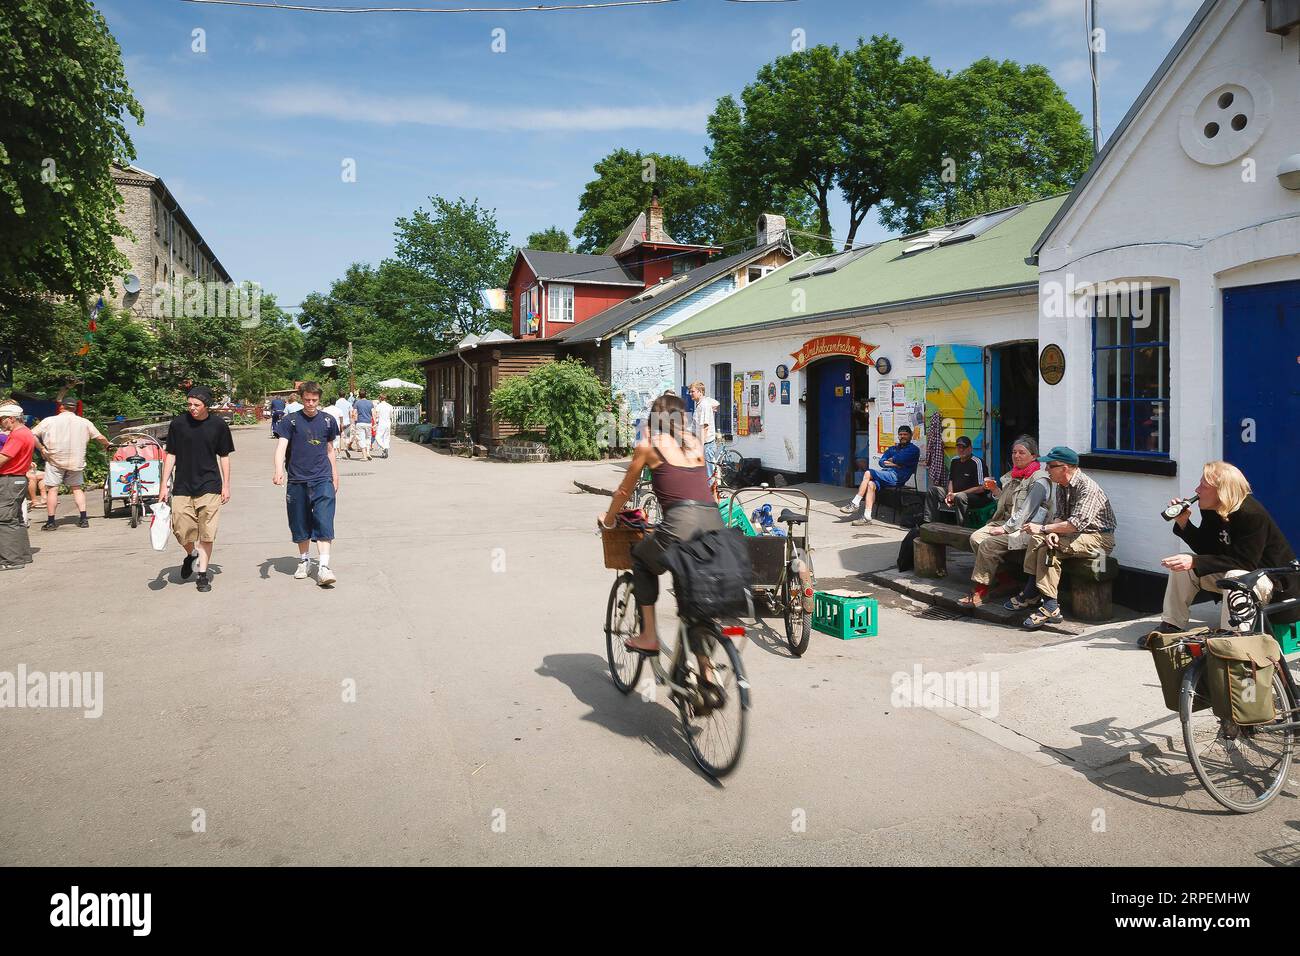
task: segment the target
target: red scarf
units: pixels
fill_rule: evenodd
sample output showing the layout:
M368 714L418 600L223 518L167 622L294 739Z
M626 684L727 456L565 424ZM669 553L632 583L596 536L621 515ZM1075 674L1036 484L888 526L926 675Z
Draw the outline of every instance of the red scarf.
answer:
M1032 476L1035 472L1041 468L1041 464L1038 460L1034 460L1022 469L1017 468L1013 466L1011 474L1014 479L1024 479Z

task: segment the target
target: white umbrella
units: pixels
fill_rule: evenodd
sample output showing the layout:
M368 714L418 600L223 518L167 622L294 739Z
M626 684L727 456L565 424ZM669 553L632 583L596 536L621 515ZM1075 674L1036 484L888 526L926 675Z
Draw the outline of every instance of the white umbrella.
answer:
M408 382L399 378L390 378L377 383L377 387L388 388L400 388L423 389L424 386L416 383Z

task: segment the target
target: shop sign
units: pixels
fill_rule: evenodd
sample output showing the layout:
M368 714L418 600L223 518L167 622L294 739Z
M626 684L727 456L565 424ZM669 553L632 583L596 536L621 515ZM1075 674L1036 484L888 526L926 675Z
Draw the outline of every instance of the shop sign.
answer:
M783 380L788 379L789 369L785 364L777 365L776 371L776 375L779 380Z
M872 365L872 354L879 346L863 343L859 336L843 335L827 335L808 340L796 353L791 353L796 361L790 370L797 370L820 358L835 355L844 355L852 358L860 364Z
M1058 385L1062 380L1065 372L1066 362L1062 349L1056 343L1045 346L1040 354L1039 363L1040 373L1044 382L1049 385Z

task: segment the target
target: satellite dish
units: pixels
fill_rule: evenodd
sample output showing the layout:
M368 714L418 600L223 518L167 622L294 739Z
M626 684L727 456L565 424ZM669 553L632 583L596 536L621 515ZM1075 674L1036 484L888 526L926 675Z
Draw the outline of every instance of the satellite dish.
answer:
M135 274L127 273L123 279L123 288L127 294L134 294L139 292L141 287L139 278Z

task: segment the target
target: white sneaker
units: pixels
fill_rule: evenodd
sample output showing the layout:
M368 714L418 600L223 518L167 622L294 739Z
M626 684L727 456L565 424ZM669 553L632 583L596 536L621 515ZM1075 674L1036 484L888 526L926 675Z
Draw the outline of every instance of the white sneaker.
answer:
M327 566L322 565L318 567L317 583L322 587L332 587L336 581L336 577L333 571Z
M294 579L299 580L306 579L309 575L310 567L311 563L310 560L299 560L298 566L293 575Z

